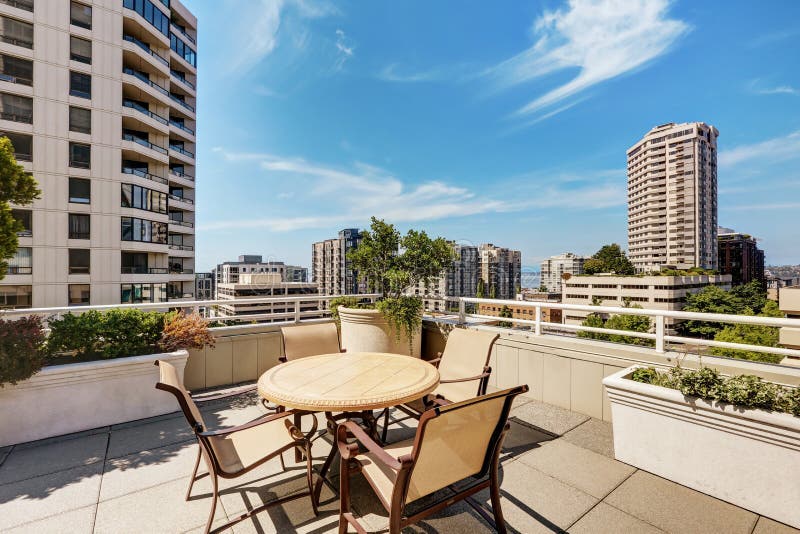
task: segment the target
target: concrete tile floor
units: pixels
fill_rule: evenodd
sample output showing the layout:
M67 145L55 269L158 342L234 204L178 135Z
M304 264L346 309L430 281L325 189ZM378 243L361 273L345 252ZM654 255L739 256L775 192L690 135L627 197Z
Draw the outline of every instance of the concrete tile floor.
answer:
M209 509L210 484L206 478L197 481L190 501L183 500L198 446L181 415L176 414L0 449L0 532L47 534L51 532L102 533L202 532ZM501 467L503 509L510 532L639 533L722 533L787 534L800 531L613 460L613 444L610 425L560 408L524 399L512 411L512 430L506 442ZM258 504L304 489L303 470L287 457L285 473L276 459L239 480L224 482L216 525ZM335 492L325 487L318 517L313 516L307 499L302 498L264 512L235 526L233 533L336 533L339 503ZM492 527L470 506L462 502L407 530L416 533L493 533ZM202 408L210 428L238 424L265 413L254 396L244 396ZM387 515L363 478L354 478L354 510L372 532L387 532ZM314 441L315 463L320 464L332 445L324 438ZM389 440L399 440L413 435L413 428L403 424L391 427ZM488 505L487 492L475 496ZM338 484L335 465L331 482Z

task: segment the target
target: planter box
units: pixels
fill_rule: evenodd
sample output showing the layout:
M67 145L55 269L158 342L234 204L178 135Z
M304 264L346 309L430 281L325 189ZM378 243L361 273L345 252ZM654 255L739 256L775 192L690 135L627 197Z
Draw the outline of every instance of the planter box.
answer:
M154 389L160 375L154 362L160 359L174 364L182 377L188 354L185 350L174 352L45 367L31 378L15 385L7 384L0 389L0 447L159 415L176 411L177 407L174 397Z
M800 529L800 419L791 415L737 407L685 396L677 390L636 382L627 378L639 366L633 366L603 379L611 403L615 456L620 461Z
M381 312L373 309L358 309L339 307L338 311L341 324L341 346L349 352L373 352L403 354L419 358L421 353L421 324L415 333L410 348L407 336L402 331L399 340Z

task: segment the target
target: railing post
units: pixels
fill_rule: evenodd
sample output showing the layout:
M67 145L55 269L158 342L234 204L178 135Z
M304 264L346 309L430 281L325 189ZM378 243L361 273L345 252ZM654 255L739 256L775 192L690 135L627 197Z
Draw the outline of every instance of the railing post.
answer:
M294 309L294 322L299 324L300 320L300 301L296 300L294 304L295 304Z
M658 315L655 317L656 321L656 344L655 351L658 353L664 353L665 351L664 343L665 329L665 317L662 315Z
M459 297L459 303L458 318L459 324L464 324L466 321L466 304L463 298Z
M541 306L537 305L535 307L535 321L534 334L538 336L542 334L542 327L541 323L542 319L542 311Z

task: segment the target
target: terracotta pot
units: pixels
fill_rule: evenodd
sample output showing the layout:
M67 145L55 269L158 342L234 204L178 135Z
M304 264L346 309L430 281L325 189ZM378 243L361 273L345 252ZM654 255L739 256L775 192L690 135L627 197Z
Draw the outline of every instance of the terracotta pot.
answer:
M349 352L377 352L401 354L408 355L419 358L421 353L421 324L417 329L410 344L405 332L395 332L381 312L374 309L358 309L339 307L338 311L341 322L341 346Z

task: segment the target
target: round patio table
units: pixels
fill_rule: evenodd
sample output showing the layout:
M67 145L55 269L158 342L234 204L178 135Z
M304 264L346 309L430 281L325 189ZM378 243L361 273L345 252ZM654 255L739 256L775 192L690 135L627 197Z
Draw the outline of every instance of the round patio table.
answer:
M360 418L370 425L370 433L377 438L372 410L382 409L419 399L435 390L439 383L439 372L433 365L420 359L398 354L361 352L328 354L306 357L280 364L268 370L258 379L258 392L260 396L280 406L308 412L325 412L329 422L329 431L335 432L336 419L331 412L344 412ZM315 486L315 498L319 498L323 482L330 484L326 475L338 451L335 441L319 472L319 478ZM299 415L295 420L299 429Z

